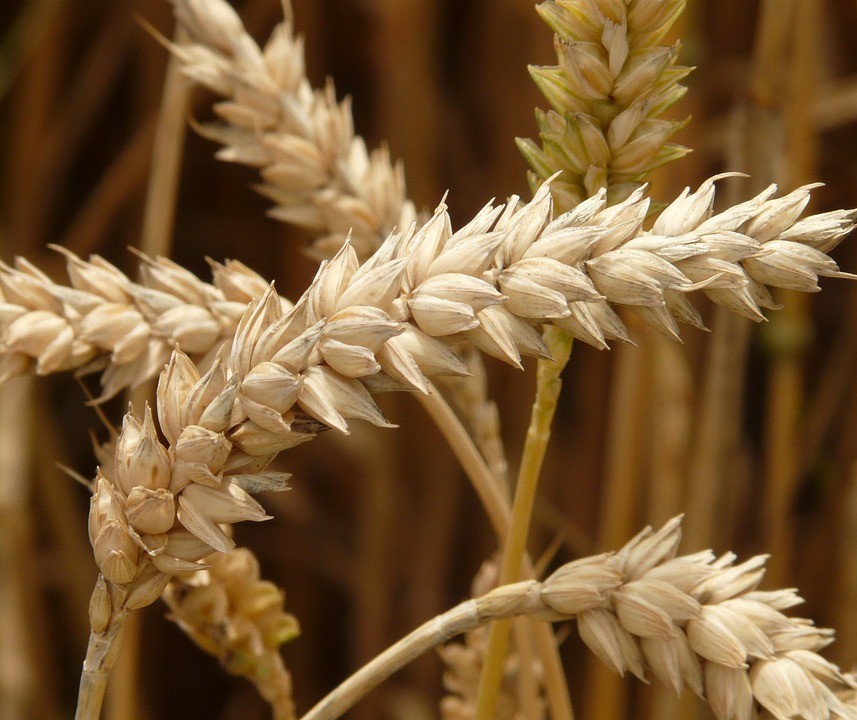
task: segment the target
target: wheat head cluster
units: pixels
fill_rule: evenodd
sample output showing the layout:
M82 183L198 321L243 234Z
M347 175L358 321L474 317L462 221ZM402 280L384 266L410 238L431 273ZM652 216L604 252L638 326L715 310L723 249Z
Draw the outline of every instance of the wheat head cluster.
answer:
M226 0L171 0L177 25L172 40L150 31L170 56L163 115L171 97L204 97L209 106L176 115L217 148L216 158L252 169L270 216L313 237L309 253L318 269L301 294L284 298L270 278L235 259L210 259L210 283L158 251L136 250L129 274L97 253L85 257L59 244L69 280L63 283L23 256L0 266L0 380L13 384L21 375L100 374L97 409L123 394L133 400L116 428L96 443L97 471L78 477L91 495L87 531L98 575L88 608L89 639L78 690L76 720L100 718L109 679L139 610L163 600L170 620L228 673L248 679L277 719L335 720L396 673L435 648L442 663L445 694L429 715L400 708L389 717L441 716L447 720L573 719L566 635L616 675L662 683L679 697L699 697L685 716L707 705L717 720L857 718L857 678L821 655L834 633L788 612L803 601L795 589L760 589L768 557L699 550L682 555L680 515L602 553L555 561L557 545L538 558L529 535L540 507L538 486L555 412L562 412L561 377L576 345L643 353L643 346L679 347L681 322L697 334L713 315L723 324L766 320L765 313L819 290L819 277L855 280L829 254L854 228L857 211L808 212L817 184L781 188L763 181L756 191L724 199L723 186L753 187L736 172L721 172L664 201L654 193L649 174L690 152L672 140L688 121L672 119L691 69L680 64L680 43L673 39L687 0L546 0L534 8L553 34L556 63L528 68L548 108L536 110L537 138L516 140L527 163L531 196L489 200L464 222L453 222L454 192L427 211L408 198L404 170L385 147L371 151L356 130L350 100L341 98L331 81L316 87L307 77L303 46L287 1L280 10L285 17L262 43L255 40ZM285 591L264 578L253 550L237 545L232 525L269 520L267 493L282 493L275 507L288 506L291 450L320 436L359 434L361 423L378 427L382 443L393 442L412 420L381 409L394 392L417 398L448 443L495 534L497 556L485 557L469 598L426 621L359 667L308 710L294 701L302 678L289 672L280 647L314 642L285 607ZM488 366L498 361L521 371L535 363L536 392L520 459L507 459ZM605 684L591 714L606 718L610 692ZM733 335L724 334L722 353L740 352ZM313 563L314 547L300 548Z

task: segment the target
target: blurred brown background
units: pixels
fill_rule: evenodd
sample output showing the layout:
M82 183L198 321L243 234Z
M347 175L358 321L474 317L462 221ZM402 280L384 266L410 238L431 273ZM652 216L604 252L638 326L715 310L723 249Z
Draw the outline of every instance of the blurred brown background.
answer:
M634 326L638 346L600 353L581 345L574 347L530 549L537 557L556 536L564 540L558 560L617 546L644 525L687 511L685 548L775 554L765 587L798 586L809 602L800 612L840 631L829 656L848 667L857 654L857 411L857 284L833 280L810 302L789 296L763 328L704 309L714 334L687 330L681 348ZM295 475L291 492L264 500L277 519L260 526L239 528L239 540L257 551L267 576L288 590L288 608L300 618L304 636L284 649L303 710L340 679L411 628L467 596L470 579L494 547L493 535L464 476L414 402L405 396L381 400L397 432L358 428L348 439L327 435L288 454L283 465ZM138 243L167 53L135 20L136 14L170 37L170 6L160 0L6 0L0 4L0 259L23 255L59 279L63 262L45 244L60 243L83 255L98 252L133 274L133 258L125 248ZM404 161L411 195L418 205L433 207L448 188L452 219L461 223L493 196L528 195L524 166L512 138L535 134L532 108L545 105L527 76L526 64L553 62L551 36L526 0L294 0L296 25L306 36L309 74L316 85L333 76L340 95L353 94L356 126L372 147L384 141ZM677 138L696 152L653 178L653 194L662 200L722 169L747 170L754 179L724 182L721 198L742 199L774 179L786 190L816 179L827 185L814 193L814 211L857 206L857 3L842 0L692 0L677 31L683 42L682 63L698 66L674 115L694 120ZM95 468L88 429L105 434L78 384L66 377L11 382L0 398L0 718L70 718L86 637L86 608L95 573L85 533L86 493L53 465L57 460L89 476ZM186 139L172 257L207 278L204 256L238 258L277 282L281 293L296 298L316 267L301 252L308 239L265 217L266 201L249 190L255 172L213 160L214 147L190 133ZM156 604L144 612L112 685L106 718L263 718L267 712L248 684L221 674L215 661L194 649ZM564 645L580 718L691 717L703 711L695 700L678 705L661 692L629 681L608 689L573 636ZM440 661L431 655L402 672L353 712L357 718L431 718L440 692ZM533 379L489 360L492 393L499 405L512 477L529 413ZM281 14L277 0L235 2L250 31L262 42ZM833 254L844 270L857 271L857 242L852 238ZM204 93L193 94L194 116L209 117ZM113 422L120 418L122 402L104 407Z

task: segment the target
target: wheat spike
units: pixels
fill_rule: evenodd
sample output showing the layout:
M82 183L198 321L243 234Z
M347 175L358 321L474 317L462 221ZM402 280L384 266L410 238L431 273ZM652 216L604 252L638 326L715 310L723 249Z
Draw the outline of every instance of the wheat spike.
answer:
M532 580L499 587L430 621L370 662L303 716L303 720L334 720L348 710L360 697L418 654L456 634L471 631L497 619L525 616L549 622L575 621L583 642L604 662L621 675L630 672L646 682L651 676L672 686L679 693L689 690L707 701L718 720L752 720L756 718L857 718L853 695L857 680L817 654L832 641L832 631L817 628L808 620L790 617L781 612L802 602L794 590L762 591L756 589L764 573L764 557L756 557L738 565L732 552L718 558L710 550L683 556L676 555L681 533L680 518L675 518L656 532L647 527L620 550L566 563L543 582Z

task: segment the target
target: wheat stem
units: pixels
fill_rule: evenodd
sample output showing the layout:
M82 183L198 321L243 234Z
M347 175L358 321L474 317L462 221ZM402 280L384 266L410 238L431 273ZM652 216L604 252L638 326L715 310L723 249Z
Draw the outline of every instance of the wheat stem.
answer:
M465 472L480 500L496 533L502 538L510 524L511 516L508 498L487 465L468 432L437 389L431 385L427 394L413 393L444 437Z
M554 360L538 360L537 388L517 481L510 528L505 539L503 561L499 582L504 585L516 581L520 575L540 472L550 436L550 429L561 388L560 375L570 357L572 337L556 327L547 327L543 336ZM475 712L475 720L490 720L494 717L509 640L511 621L494 622L490 630L485 664L481 675ZM552 706L556 719L573 717L566 689L565 701Z
M77 706L75 720L98 720L100 714L109 675L118 655L121 645L128 613L118 602L106 627L98 633L95 629L91 631L80 680Z
M483 624L478 616L476 600L468 600L425 623L390 647L364 666L336 688L304 715L300 720L333 720L339 717L369 692L394 673L430 649L461 633L467 632Z
M176 56L171 55L163 88L161 107L156 128L140 244L141 250L150 255L168 254L171 243L182 160L182 154L186 132L186 119L188 108L188 88L182 74L182 64ZM176 29L174 40L177 44L188 40L185 30L180 26Z
M428 394L415 394L443 435L467 475L478 495L497 535L502 538L510 532L512 516L508 501L500 485L487 466L467 431L438 391L431 386ZM552 630L548 626L537 624L533 627L536 649L542 663L544 675L544 684L548 700L557 718L571 718L569 695L561 660ZM524 553L523 560L528 578L536 574L528 557ZM563 708L568 708L569 712L563 715Z

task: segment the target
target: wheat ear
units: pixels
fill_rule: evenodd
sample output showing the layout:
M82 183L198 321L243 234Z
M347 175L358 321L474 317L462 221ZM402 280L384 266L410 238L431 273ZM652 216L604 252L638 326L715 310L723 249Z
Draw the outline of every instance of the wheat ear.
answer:
M647 682L649 674L673 687L679 694L688 689L706 700L718 720L751 720L756 717L824 719L857 717L853 694L855 679L816 653L832 641L832 631L815 627L809 620L786 616L782 611L802 602L794 590L760 591L756 589L764 574L765 556L758 556L738 565L732 552L717 558L710 550L683 556L676 555L680 537L680 518L673 519L655 533L648 527L617 552L598 555L564 565L543 582L529 581L506 585L460 605L426 623L359 670L303 716L302 720L335 720L374 687L422 653L457 635L498 619L525 616L549 622L576 620L581 639L598 657L621 676L628 672Z
M170 616L201 649L217 658L228 673L249 679L273 709L275 720L295 720L291 677L284 665L278 649L281 645L295 638L299 633L297 619L284 611L285 594L272 583L260 579L258 560L249 549L236 548L227 553L215 553L204 560L209 569L186 576L178 576L171 579L162 596L170 610Z
M443 205L427 223L390 236L377 254L358 271L356 252L349 246L323 268L295 317L329 317L352 304L375 306L395 323L409 322L406 336L454 341L465 338L483 351L517 365L521 354L545 352L530 325L547 320L587 343L606 348L608 339L629 340L627 331L609 305L625 304L668 335L679 337L675 318L701 326L702 320L685 295L698 288L723 307L756 320L764 319L760 309L775 307L766 285L817 292L817 276L847 277L826 254L853 228L855 212L840 210L799 219L809 199L811 185L774 199L775 185L752 199L712 216L715 180L711 178L694 193L686 191L662 211L650 232L641 229L650 204L639 189L620 204L606 208L604 192L554 219L547 185L527 205L514 198L503 206L488 205L465 227L453 234ZM55 283L23 258L16 268L0 265L1 379L35 368L38 374L106 366L105 397L154 375L178 343L206 367L223 343L231 339L248 300L262 294L266 281L239 263L214 264L215 285L206 284L167 259L144 260L139 284L96 255L89 263L69 254L70 288ZM377 372L380 366L363 351L349 351L350 335L334 338L328 329L325 356L351 376ZM421 390L424 385L407 361L390 355L395 345L435 341L422 339L387 342L376 335L386 365L397 379ZM306 315L307 302L318 295L321 279L343 286L350 277L356 285L337 306L314 299L322 315ZM463 374L466 368L444 349L428 371ZM374 278L384 283L382 292L369 292ZM280 311L287 312L292 304L279 299ZM344 325L360 325L364 320L352 317Z
M313 246L317 257L331 257L349 235L359 257L369 257L395 228L407 228L417 217L413 204L406 198L403 166L392 163L386 148L369 152L363 139L355 134L349 100L338 101L331 81L322 89L313 89L305 75L303 40L294 36L288 21L276 27L263 49L248 35L235 11L223 0L173 0L177 19L191 39L188 43L170 45L187 78L226 99L213 105L220 122L197 125L200 134L223 145L217 158L259 168L263 181L258 189L276 204L271 217L305 228L320 237Z
M518 146L532 167L529 179L533 189L560 170L560 179L552 185L554 196L560 206L571 207L606 187L611 201L624 199L642 184L650 171L689 152L687 148L667 142L683 122L658 119L661 114L683 96L686 89L678 84L692 69L676 65L679 43L667 47L660 44L685 7L685 0L560 0L540 3L535 9L555 33L554 43L559 64L552 66L531 66L530 74L553 108L546 112L536 110L542 147L531 140L518 138Z

